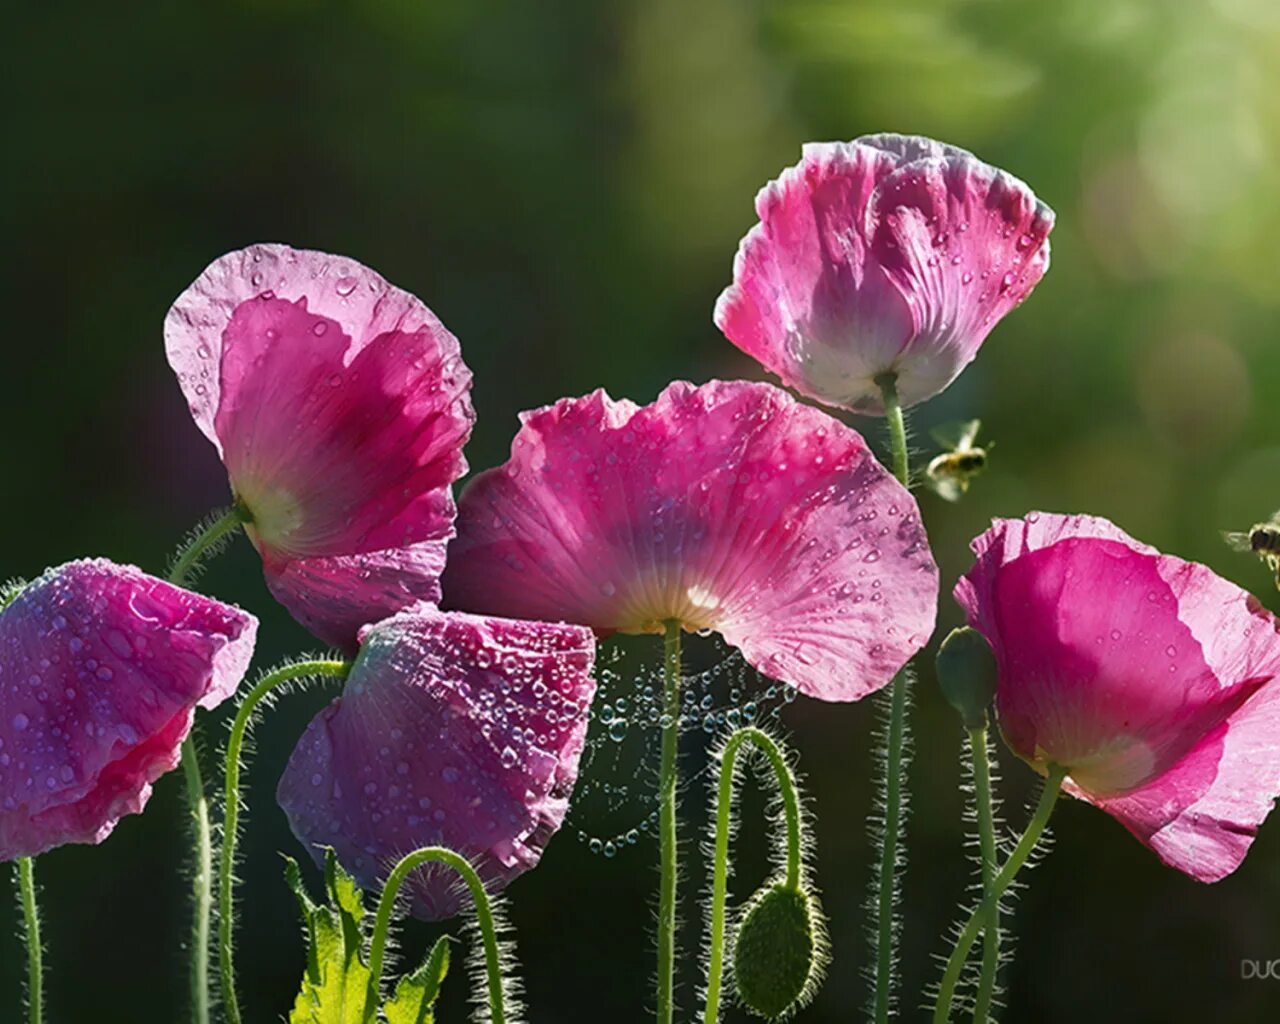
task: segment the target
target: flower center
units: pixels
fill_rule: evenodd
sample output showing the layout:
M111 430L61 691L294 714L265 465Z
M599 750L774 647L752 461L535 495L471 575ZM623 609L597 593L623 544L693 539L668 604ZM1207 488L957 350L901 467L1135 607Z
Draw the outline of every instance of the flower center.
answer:
M1089 752L1073 752L1069 757L1060 753L1052 754L1037 745L1031 764L1044 775L1052 762L1066 767L1070 779L1083 789L1096 796L1118 795L1131 790L1147 782L1156 774L1159 761L1156 751L1148 742L1134 735L1117 735L1107 740Z
M247 511L249 518L245 525L245 531L259 550L266 549L289 553L297 553L299 534L304 523L303 505L293 495L278 488L256 487L252 480L246 485L237 484L236 499Z
M619 632L630 634L649 633L664 634L667 621L677 620L686 631L695 632L715 629L721 617L721 601L707 588L700 585L683 587L655 588L637 587L634 596L623 604L617 617Z

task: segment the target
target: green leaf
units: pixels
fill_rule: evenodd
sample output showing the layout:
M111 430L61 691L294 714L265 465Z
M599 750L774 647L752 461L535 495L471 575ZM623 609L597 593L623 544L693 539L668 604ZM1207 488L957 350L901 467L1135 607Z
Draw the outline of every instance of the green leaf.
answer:
M364 943L362 924L364 913L359 890L330 854L326 856L326 887L336 907L314 903L304 889L297 863L287 858L285 877L299 902L308 940L307 965L299 993L289 1017L290 1024L365 1024L369 1003L370 972L362 958Z
M327 848L325 852L325 881L331 904L340 916L344 941L347 945L359 947L363 944L363 933L362 928L365 914L362 892L353 878L339 865L333 848Z
M388 1024L432 1024L434 1018L432 1007L439 994L440 988L448 971L450 958L449 937L445 936L436 942L423 964L414 972L401 978L392 997L387 1000L382 1010Z

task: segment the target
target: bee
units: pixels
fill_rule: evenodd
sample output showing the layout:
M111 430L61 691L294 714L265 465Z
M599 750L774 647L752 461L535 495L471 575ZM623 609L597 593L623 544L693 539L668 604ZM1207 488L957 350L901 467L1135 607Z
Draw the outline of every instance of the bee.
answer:
M929 462L925 472L928 485L944 500L955 502L968 490L971 480L985 469L988 461L988 449L975 444L982 421L976 419L941 426L932 431L932 436L945 450Z
M1277 589L1280 589L1280 512L1276 512L1268 521L1254 524L1248 532L1224 532L1223 538L1234 550L1255 553L1275 576Z

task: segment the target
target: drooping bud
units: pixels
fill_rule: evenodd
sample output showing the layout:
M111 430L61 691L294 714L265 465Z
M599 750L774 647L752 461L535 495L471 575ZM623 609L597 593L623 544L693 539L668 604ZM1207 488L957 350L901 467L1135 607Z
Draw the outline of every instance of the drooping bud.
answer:
M941 644L936 659L936 669L938 682L945 698L961 716L966 729L977 729L986 727L986 713L995 695L997 683L997 668L994 656L987 642L981 634L969 627L961 627L952 631Z
M770 1020L784 1017L799 1006L812 992L816 974L820 968L823 928L821 913L816 901L804 888L791 888L781 881L761 889L749 902L739 926L734 948L734 976L738 1000L749 1011Z

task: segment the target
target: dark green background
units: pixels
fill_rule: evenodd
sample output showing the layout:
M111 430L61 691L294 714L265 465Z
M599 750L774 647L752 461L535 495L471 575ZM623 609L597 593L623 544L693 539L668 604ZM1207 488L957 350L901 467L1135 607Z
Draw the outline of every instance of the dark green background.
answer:
M1280 16L1271 0L700 1L274 3L26 3L6 11L3 187L4 435L0 447L0 575L35 575L46 565L92 552L158 570L186 528L228 496L220 464L190 421L162 353L165 308L212 257L253 241L276 240L353 255L422 297L463 341L479 417L468 455L476 468L504 459L518 411L596 387L646 402L670 379L758 375L709 320L758 187L797 158L801 142L886 130L928 133L964 146L1027 180L1059 212L1051 272L1029 302L996 329L973 368L915 417L919 444L937 421L977 414L996 443L992 469L959 508L921 498L946 588L969 562L965 543L994 515L1038 509L1098 512L1162 549L1206 561L1275 605L1266 570L1218 539L1280 507L1280 425L1274 411L1280 222ZM1242 870L1209 888L1168 870L1101 812L1069 804L1057 816L1057 847L1018 908L1019 949L1005 1019L1015 1022L1274 1021L1280 981L1241 981L1240 958L1280 958L1280 821L1269 821ZM102 849L64 848L44 857L52 1021L178 1021L184 1012L184 917L179 779L165 778L145 816L126 820ZM564 834L511 894L533 1023L643 1020L650 999L653 844L605 862ZM818 873L832 919L836 967L805 1022L848 1022L861 1008L872 708L800 701L786 712L818 812ZM920 687L905 938L907 1007L919 1006L963 886L957 728L925 675ZM287 1006L301 969L301 949L276 850L298 851L269 795L298 730L323 697L293 698L262 728L247 835L241 968L250 1021L274 1020ZM262 615L261 665L315 645L268 597L253 553L243 541L206 576L206 586ZM0 1021L18 1020L20 949L12 942L0 962ZM1015 822L1031 789L1031 772L1007 758L1005 791ZM743 883L762 871L760 830L745 827ZM462 974L451 982L446 1019L461 1019ZM419 949L432 930L414 926L407 943ZM879 443L880 423L857 424ZM704 877L691 861L688 892ZM944 596L942 624L958 616Z

